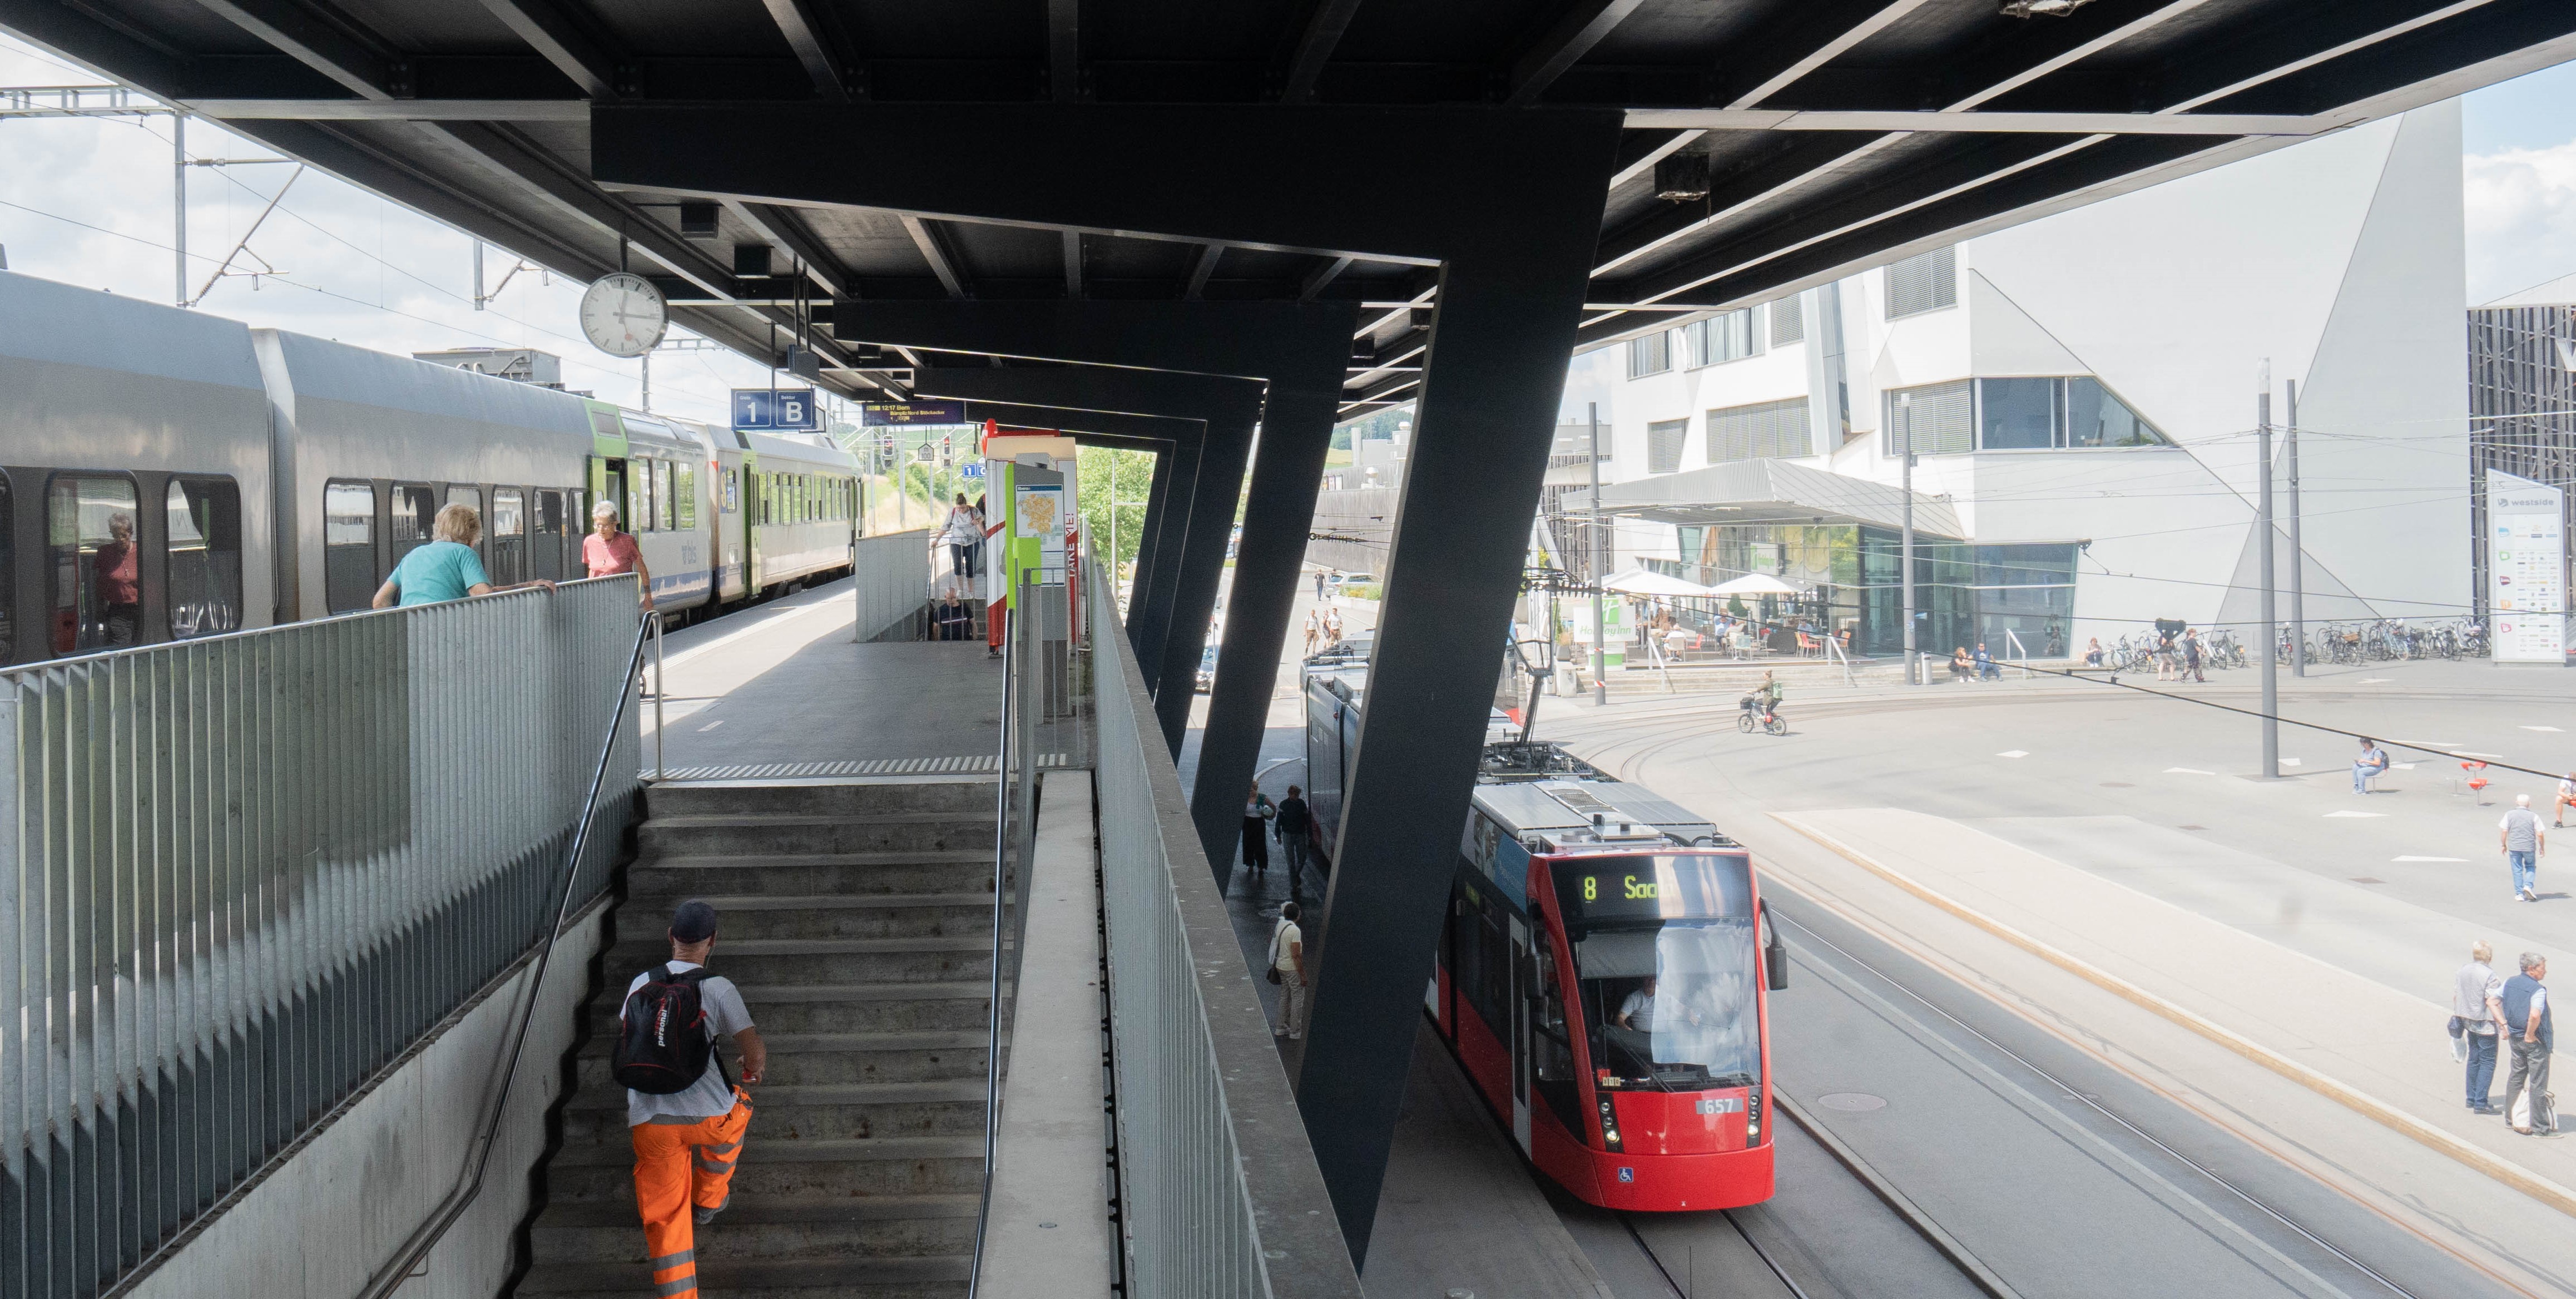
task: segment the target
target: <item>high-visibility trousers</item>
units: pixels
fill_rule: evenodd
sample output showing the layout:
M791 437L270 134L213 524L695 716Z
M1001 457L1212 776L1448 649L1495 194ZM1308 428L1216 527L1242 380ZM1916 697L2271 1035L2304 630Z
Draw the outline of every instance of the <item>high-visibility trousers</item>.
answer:
M721 1209L730 1197L730 1184L753 1111L748 1095L737 1086L735 1106L725 1115L699 1119L663 1117L630 1128L634 1154L634 1185L658 1299L697 1299L693 1209Z

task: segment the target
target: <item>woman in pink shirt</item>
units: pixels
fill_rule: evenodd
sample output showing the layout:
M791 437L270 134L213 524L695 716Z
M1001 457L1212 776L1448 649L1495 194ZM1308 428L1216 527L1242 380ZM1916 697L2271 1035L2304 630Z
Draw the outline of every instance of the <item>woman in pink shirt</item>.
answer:
M642 608L649 611L655 606L650 588L652 579L635 538L619 529L617 508L612 502L602 501L593 507L594 532L584 539L583 556L588 576L594 578L633 573L639 576L642 584Z

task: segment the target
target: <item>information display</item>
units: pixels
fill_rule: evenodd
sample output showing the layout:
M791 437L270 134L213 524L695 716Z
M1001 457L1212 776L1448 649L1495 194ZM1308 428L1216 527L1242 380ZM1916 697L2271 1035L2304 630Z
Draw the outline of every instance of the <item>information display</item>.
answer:
M2493 625L2493 658L2499 662L2542 662L2562 665L2568 662L2566 560L2563 489L2490 469L2487 474L2489 547L2489 603Z
M1558 860L1549 865L1558 901L1568 926L1681 919L1747 919L1753 912L1747 859L1730 855L1639 854Z

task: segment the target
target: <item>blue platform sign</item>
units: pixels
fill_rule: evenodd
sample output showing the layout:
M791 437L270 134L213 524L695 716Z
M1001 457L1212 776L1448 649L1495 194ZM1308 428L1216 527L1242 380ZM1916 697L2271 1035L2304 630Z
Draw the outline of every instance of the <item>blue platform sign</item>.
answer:
M820 427L818 406L812 389L763 389L733 389L731 404L734 428L740 430L814 431Z
M960 467L961 476L966 479L979 480L984 477L984 464L980 461L970 460Z

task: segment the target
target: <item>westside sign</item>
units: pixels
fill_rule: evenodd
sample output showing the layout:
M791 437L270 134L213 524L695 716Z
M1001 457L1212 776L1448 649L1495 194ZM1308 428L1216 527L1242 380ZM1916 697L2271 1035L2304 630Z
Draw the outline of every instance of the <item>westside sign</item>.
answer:
M2566 560L2563 490L2491 469L2487 473L2489 570L2488 600L2493 620L2493 659L2498 662L2539 662L2563 665L2568 662Z
M767 430L812 431L819 428L818 409L812 389L764 389L732 390L732 427L738 430Z

